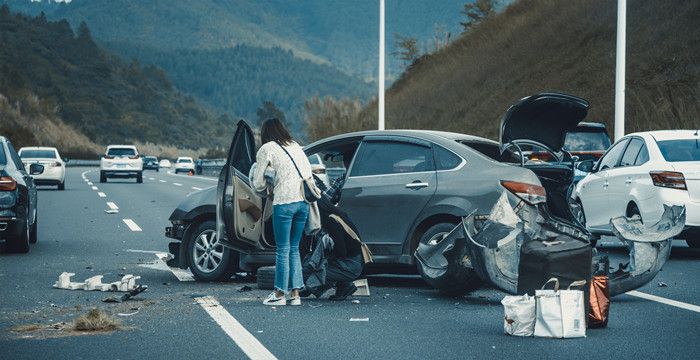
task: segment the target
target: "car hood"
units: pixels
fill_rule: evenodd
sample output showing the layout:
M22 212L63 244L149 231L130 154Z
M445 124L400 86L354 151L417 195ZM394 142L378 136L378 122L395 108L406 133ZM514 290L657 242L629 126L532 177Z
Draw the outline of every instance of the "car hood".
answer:
M215 207L216 201L217 190L216 186L212 186L191 193L178 205L169 218L170 221L177 220L185 220L192 216L192 213L195 209L207 206Z
M510 107L501 121L500 134L501 150L507 143L522 141L533 141L545 145L555 152L559 152L564 144L566 133L575 128L586 116L590 105L585 99L562 93L541 93L524 98Z

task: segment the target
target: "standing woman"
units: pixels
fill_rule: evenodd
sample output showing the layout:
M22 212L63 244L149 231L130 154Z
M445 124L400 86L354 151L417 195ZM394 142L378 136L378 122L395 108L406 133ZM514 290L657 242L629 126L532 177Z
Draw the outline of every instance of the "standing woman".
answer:
M299 249L299 245L309 213L309 204L304 200L302 180L299 173L305 178L311 177L312 173L310 164L303 150L292 138L289 132L278 118L273 118L264 121L261 126L261 137L262 145L256 156L257 165L253 177L253 188L262 193L268 185L265 176L266 169L274 171L275 175L271 185L273 200L273 227L276 246L276 256L275 287L273 292L262 302L266 305L286 305L287 295L291 305L301 305L299 291L304 287Z

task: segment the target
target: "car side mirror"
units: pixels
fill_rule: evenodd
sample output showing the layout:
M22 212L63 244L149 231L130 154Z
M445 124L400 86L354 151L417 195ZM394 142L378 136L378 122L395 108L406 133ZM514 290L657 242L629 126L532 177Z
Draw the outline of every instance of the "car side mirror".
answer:
M595 163L593 160L586 160L577 164L576 168L581 171L587 173L594 171Z
M29 171L30 175L39 175L43 173L44 171L44 165L38 164L31 164L29 168Z
M70 160L70 159L66 157L66 158L63 159L64 163L68 163Z

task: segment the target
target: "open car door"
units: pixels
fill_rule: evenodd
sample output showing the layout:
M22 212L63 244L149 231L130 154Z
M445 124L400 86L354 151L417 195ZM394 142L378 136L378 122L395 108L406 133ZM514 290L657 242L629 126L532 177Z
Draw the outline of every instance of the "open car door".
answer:
M219 177L217 191L217 232L223 245L238 251L246 253L262 248L260 244L262 237L262 199L254 192L248 179L248 175L255 160L255 142L252 130L245 121L241 120L237 123L237 128L230 147L226 163Z

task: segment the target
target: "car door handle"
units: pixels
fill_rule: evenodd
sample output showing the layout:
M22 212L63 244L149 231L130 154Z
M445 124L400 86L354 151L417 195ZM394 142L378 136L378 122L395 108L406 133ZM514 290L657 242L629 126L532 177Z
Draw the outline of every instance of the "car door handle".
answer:
M631 184L632 183L632 179L630 179L628 178L625 182L625 184Z
M429 185L429 183L425 182L413 182L405 185L406 188L413 189L418 189L422 188L430 186Z

